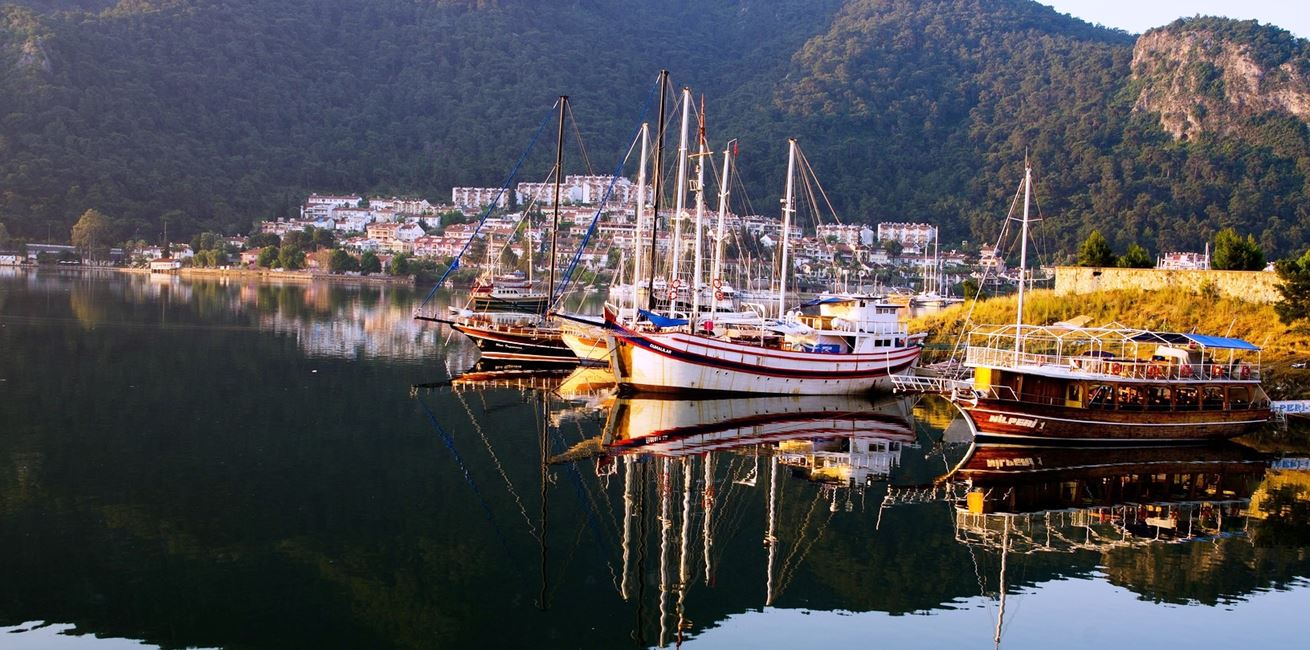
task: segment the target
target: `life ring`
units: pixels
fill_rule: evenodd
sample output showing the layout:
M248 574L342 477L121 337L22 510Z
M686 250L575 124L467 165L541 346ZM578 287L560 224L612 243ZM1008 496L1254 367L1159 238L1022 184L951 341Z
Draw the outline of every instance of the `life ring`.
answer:
M716 278L712 280L712 285L716 290L721 288L723 284L721 278Z
M669 301L676 301L678 293L676 289L669 289L667 293L667 297Z
M724 293L720 290L715 290L714 295L715 299L720 301L725 299Z
M1244 364L1240 368L1240 375L1241 379L1245 380L1250 378L1250 367Z
M712 320L707 320L702 323L703 329L708 332L713 332L714 328L714 324Z
M1180 377L1192 377L1192 370L1191 366L1187 364L1183 364L1180 368Z
M1147 368L1147 376L1150 378L1158 378L1160 375L1160 367L1153 365L1149 365Z
M675 278L671 283L671 287L676 290L682 286L682 282L680 278Z
M1211 375L1214 377L1221 377L1223 374L1223 366L1216 364L1212 364L1211 369Z
M1110 364L1110 373L1116 375L1120 374L1123 366L1119 363L1115 362Z

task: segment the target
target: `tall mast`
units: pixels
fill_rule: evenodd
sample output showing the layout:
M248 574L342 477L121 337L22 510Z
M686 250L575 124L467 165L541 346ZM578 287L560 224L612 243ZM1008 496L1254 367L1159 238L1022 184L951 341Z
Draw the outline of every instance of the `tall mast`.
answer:
M548 299L543 309L543 314L552 307L555 299L555 273L559 219L560 195L562 179L562 172L564 129L568 100L568 96L560 96L560 108L557 143L557 152L555 165L554 199L549 266Z
M1018 364L1022 346L1022 329L1024 314L1024 305L1026 277L1026 259L1029 219L1029 211L1031 192L1031 168L1025 158L1023 217L1021 231L1021 250L1017 306L1014 363Z
M655 155L653 167L653 195L652 218L650 239L648 292L647 311L653 311L655 298L654 289L654 266L662 180L662 163L666 107L666 100L669 72L663 69L660 74L660 96Z
M700 311L703 268L702 249L705 204L704 197L704 162L710 154L706 146L704 105L702 96L698 122L698 146L697 161L695 237L693 271L689 285L692 292L692 312L689 322L691 331L695 331Z
M794 211L794 173L796 149L797 144L795 138L790 138L785 198L783 207L781 241L782 249L781 262L779 269L778 317L782 318L784 314L789 257L789 235L791 216Z
M724 231L729 190L730 166L732 151L736 143L735 139L728 143L728 147L724 151L723 175L720 184L718 215L715 240L715 249L712 263L711 280L721 280ZM718 299L716 290L713 303L716 311L717 309Z
M689 88L683 87L683 108L678 156L678 168L676 180L674 222L673 237L671 242L673 267L670 273L670 290L674 290L673 281L677 276L680 269L682 253L681 247L682 223L684 218L687 181L688 144L690 121L690 110L691 92Z
M649 135L649 122L641 124L641 152L638 179L636 217L636 222L633 239L634 255L632 279L632 302L634 315L639 305L638 286L641 276L641 249L640 240L645 209L647 164ZM653 285L648 288L653 291Z

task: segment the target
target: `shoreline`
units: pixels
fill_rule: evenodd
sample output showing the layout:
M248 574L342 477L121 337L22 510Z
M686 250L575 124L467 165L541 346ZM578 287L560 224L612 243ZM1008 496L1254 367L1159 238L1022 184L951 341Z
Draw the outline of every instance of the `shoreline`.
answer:
M24 271L39 272L44 271L86 273L120 273L136 275L152 275L197 278L243 278L247 279L355 284L367 284L417 286L414 276L397 277L380 274L370 275L347 275L302 271L274 271L267 269L231 268L227 269L193 267L185 267L174 271L155 273L147 268L83 265L70 266L6 265L5 267Z

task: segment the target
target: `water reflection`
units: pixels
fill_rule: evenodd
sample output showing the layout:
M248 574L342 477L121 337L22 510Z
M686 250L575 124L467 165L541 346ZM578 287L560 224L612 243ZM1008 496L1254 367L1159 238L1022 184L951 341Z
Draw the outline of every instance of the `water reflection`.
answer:
M388 284L353 285L293 280L280 282L226 277L186 278L165 274L89 273L10 270L0 278L9 288L21 283L25 292L20 297L67 295L66 307L55 303L9 305L4 318L17 320L73 318L85 329L107 326L132 327L151 325L202 330L247 327L284 334L294 339L305 356L320 358L367 359L407 361L448 354L454 367L466 367L476 355L461 339L452 342L410 318L416 297L414 287ZM444 305L444 294L436 300Z
M1001 596L1006 598L1003 647L1216 642L1216 630L1275 646L1297 642L1286 628L1310 593L1310 471L1236 447L1111 450L973 448L944 401L778 398L695 401L615 398L603 369L543 374L528 368L483 365L430 331L410 330L413 295L396 288L272 286L39 273L0 279L0 582L0 625L9 640L37 645L33 620L92 644L101 636L171 647L411 647L496 645L545 647L766 646L880 640L893 647L992 646ZM1110 626L1088 612L1113 612Z

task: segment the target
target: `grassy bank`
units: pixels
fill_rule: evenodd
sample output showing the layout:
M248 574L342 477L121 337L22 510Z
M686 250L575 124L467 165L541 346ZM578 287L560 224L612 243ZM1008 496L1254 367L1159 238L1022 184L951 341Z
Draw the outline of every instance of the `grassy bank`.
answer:
M1280 324L1272 306L1178 289L1156 291L1110 291L1081 295L1057 295L1051 290L1031 291L1025 299L1025 323L1044 325L1085 315L1091 317L1090 326L1117 323L1127 327L1212 334L1241 338L1263 347L1266 391L1275 399L1310 399L1310 369L1291 367L1294 362L1310 361L1310 327L1305 324L1291 327ZM914 319L910 324L911 331L928 331L928 346L949 348L955 345L967 325L1005 323L1014 322L1017 302L1013 295L973 303L968 301L937 314Z

